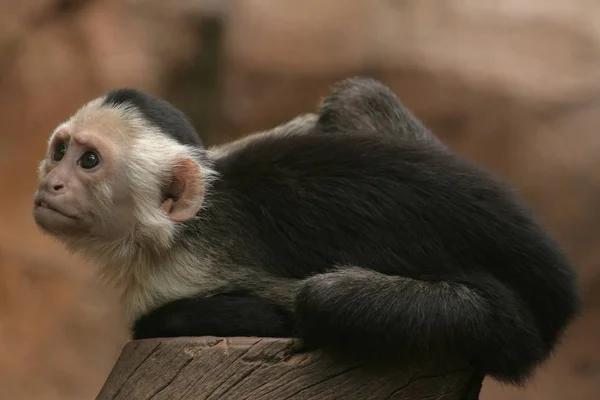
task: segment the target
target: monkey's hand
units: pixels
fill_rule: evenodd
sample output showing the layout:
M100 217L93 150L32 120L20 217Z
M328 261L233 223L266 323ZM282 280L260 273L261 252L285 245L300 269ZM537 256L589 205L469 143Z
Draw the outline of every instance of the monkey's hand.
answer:
M211 297L198 297L179 299L168 303L140 317L135 323L133 330L133 339L160 337L199 336L219 336L294 337L294 323L293 316L283 308L267 300L237 292L216 295Z

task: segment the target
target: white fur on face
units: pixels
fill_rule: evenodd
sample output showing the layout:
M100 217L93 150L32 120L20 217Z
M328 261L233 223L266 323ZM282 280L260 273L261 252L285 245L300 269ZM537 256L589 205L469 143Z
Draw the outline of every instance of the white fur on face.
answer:
M170 220L161 208L163 187L171 181L177 161L183 158L191 159L199 165L203 178L201 183L207 191L217 175L209 166L200 163L200 150L177 142L146 121L135 108L126 106L108 107L103 105L104 98L98 98L88 103L78 110L72 118L58 126L49 138L49 144L60 129L66 128L72 135L81 132L102 136L112 144L112 170L106 179L94 182L89 188L96 218L94 231L85 237L68 238L64 240L70 249L81 254L100 265L102 277L122 289L125 306L130 319L134 319L142 313L162 302L211 290L226 283L215 280L211 275L206 256L171 250L179 232L181 225ZM41 175L45 167L45 160L39 166Z

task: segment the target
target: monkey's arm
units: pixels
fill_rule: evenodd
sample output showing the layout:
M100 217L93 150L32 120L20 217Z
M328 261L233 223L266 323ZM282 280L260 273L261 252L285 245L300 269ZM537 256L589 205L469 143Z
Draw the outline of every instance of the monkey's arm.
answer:
M215 295L211 297L198 297L181 299L170 302L140 317L135 323L133 335L134 339L158 337L200 336L246 336L269 337L292 337L294 328L293 318L283 307L279 306L268 300L238 292L232 292Z
M451 280L426 281L397 276L390 276L366 269L352 267L307 278L298 294L296 304L300 333L307 347L328 347L346 354L374 357L418 355L448 351L465 355L485 372L499 379L516 383L529 376L534 366L544 359L548 351L532 315L515 293L500 282L487 274L465 276Z

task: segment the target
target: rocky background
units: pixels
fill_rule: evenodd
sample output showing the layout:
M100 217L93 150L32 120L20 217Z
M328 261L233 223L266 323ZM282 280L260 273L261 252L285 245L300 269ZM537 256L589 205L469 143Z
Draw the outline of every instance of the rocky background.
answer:
M600 172L600 134L600 3L593 0L509 0L490 2L475 0L309 0L290 2L271 0L70 0L0 0L0 203L0 399L93 399L128 337L114 295L96 283L92 267L70 255L36 229L31 218L31 198L35 189L37 161L43 156L47 135L82 103L115 86L134 86L165 97L189 113L208 144L226 141L255 130L267 128L313 108L336 80L359 74L375 76L393 88L403 101L435 132L457 150L496 171L514 183L570 252L579 270L586 303L585 313L570 329L559 351L524 389L513 389L486 381L482 399L559 400L600 398Z

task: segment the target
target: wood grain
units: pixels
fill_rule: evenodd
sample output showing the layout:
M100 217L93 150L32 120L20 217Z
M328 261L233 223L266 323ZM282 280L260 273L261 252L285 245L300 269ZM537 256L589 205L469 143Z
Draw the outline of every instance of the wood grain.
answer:
M126 345L105 384L98 395L96 400L183 400L244 399L248 400L353 399L374 400L378 399L467 400L478 399L483 377L474 374L466 364L451 362L428 362L406 365L395 368L371 366L361 363L341 363L320 351L301 353L294 351L296 343L293 339L261 338L237 338L198 337L191 338L151 339L132 341Z

